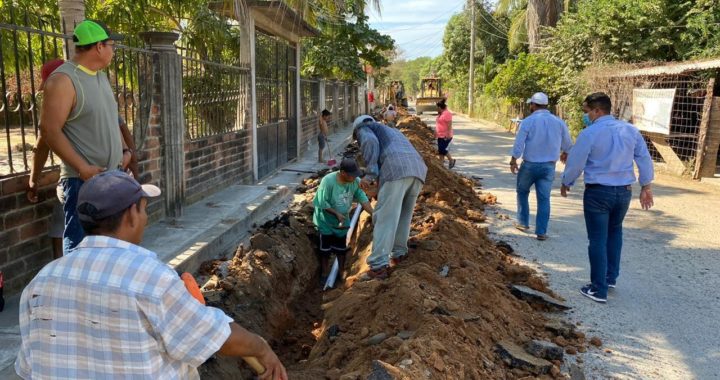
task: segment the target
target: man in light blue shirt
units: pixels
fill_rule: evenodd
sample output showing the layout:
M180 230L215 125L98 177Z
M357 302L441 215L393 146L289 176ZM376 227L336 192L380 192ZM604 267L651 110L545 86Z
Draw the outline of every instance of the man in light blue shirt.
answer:
M518 131L513 149L510 164L511 172L517 174L517 202L518 206L516 228L522 231L529 230L529 204L528 199L531 187L535 185L538 207L535 231L538 240L546 240L550 213L550 195L555 175L555 166L558 159L564 160L572 145L568 128L564 121L552 114L548 109L548 98L546 94L540 92L533 95L528 101L532 114L523 120ZM523 161L518 171L517 159L521 157Z
M588 109L588 115L592 123L580 133L569 156L562 180L561 195L566 198L568 190L584 170L585 190L583 200L584 213L589 242L588 248L591 270L591 283L581 288L581 293L597 302L606 303L608 288L614 288L618 277L622 244L622 223L629 207L632 194L631 185L636 180L633 163L637 164L639 171L639 180L641 185L640 202L643 209L648 209L654 205L651 184L654 174L653 163L644 139L636 127L626 122L618 120L611 116L611 98L603 93L593 93L585 99Z

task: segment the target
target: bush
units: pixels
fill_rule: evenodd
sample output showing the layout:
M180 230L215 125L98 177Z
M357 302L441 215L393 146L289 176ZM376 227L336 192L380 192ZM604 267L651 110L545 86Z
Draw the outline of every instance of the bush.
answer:
M496 76L485 89L487 95L504 98L511 102L520 102L530 97L533 93L543 91L556 101L563 92L564 85L560 68L546 61L540 55L521 53L516 59L507 61L500 67Z

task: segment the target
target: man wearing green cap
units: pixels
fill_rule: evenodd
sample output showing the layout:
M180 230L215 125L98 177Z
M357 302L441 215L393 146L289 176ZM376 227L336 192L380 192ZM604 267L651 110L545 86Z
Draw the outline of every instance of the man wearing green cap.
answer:
M76 55L56 69L44 85L44 101L40 126L41 131L52 151L62 159L60 179L64 201L65 228L63 238L63 247L65 252L75 247L85 236L78 219L76 206L79 189L83 182L105 170L126 169L132 154L123 141L118 124L118 107L111 86L105 73L101 71L110 65L115 49L114 44L120 37L111 33L105 26L95 21L84 20L75 27L73 38Z

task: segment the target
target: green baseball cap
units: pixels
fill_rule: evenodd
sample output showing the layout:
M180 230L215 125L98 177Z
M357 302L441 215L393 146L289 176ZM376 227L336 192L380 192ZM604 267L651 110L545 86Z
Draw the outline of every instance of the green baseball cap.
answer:
M83 46L90 45L107 40L112 40L119 41L124 38L120 35L111 33L109 29L103 24L97 21L89 20L85 20L76 25L73 35L73 40L77 46Z

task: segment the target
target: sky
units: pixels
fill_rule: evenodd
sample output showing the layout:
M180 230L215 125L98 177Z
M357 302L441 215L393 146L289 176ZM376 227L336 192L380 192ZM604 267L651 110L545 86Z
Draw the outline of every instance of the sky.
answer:
M382 7L380 16L373 9L369 9L365 12L369 17L370 26L382 33L392 37L403 53L403 58L412 59L423 56L436 57L442 53L442 40L445 27L451 16L463 10L463 6L468 0L381 0Z

